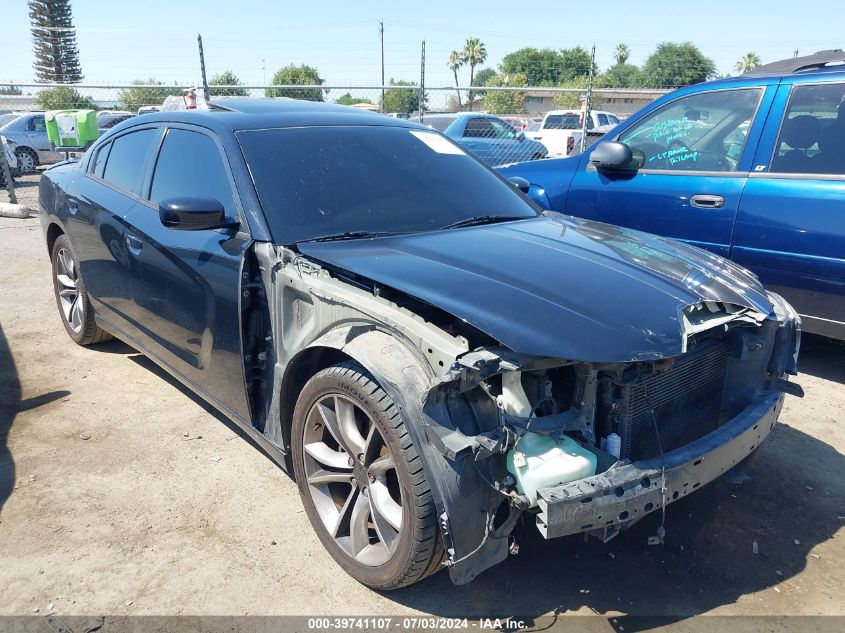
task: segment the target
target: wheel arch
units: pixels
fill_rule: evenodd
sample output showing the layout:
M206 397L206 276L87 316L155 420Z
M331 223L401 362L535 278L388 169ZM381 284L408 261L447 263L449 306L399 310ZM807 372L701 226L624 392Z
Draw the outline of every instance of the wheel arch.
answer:
M389 334L374 327L361 325L341 327L324 334L295 355L284 367L277 392L279 399L278 429L270 433L280 440L285 452L288 472L292 473L290 454L291 428L296 401L306 382L318 372L337 363L352 360L361 365L388 394L402 411L412 406L421 412L423 400L430 386L430 377L425 368L408 347ZM417 442L419 432L406 415L406 422ZM418 396L410 403L408 397L412 394Z
M55 222L51 222L46 231L46 240L48 255L52 257L53 246L58 237L65 234L65 232L60 225Z
M38 166L40 163L40 159L39 154L37 150L27 145L18 145L14 150L16 153L21 152L26 152L31 154L34 158L35 166Z

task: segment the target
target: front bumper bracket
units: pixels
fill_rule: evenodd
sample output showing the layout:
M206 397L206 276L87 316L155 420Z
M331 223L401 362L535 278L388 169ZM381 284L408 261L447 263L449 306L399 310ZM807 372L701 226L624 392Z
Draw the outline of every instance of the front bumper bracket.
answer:
M595 476L549 488L539 490L537 524L544 538L553 538L587 531L606 541L647 515L674 501L681 498L723 474L760 446L772 430L782 407L784 396L778 392L770 392L758 398L738 415L711 433L663 456L611 468Z

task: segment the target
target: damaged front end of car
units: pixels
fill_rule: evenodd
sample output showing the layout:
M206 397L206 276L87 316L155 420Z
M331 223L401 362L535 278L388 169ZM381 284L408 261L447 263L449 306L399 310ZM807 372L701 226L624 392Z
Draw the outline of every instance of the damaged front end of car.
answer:
M642 287L649 289L653 313L609 309L618 340L581 305L579 312L561 307L573 288L557 288L555 322L536 312L553 301L515 283L511 304L496 296L484 310L467 286L449 296L424 283L427 268L420 260L441 261L429 242L387 240L368 244L300 245L299 249L256 245L254 273L270 291L266 339L273 341L266 383L273 382L260 431L283 451L290 445L289 422L297 386L320 365L350 357L370 372L399 408L423 462L434 498L452 580L461 585L508 556L511 532L520 516L531 514L544 538L586 532L604 541L722 474L759 447L774 426L786 392L800 395L800 388L785 377L796 372L801 320L787 303L720 259L719 279L693 274L707 257L696 249L675 253L687 263L684 270L666 259L663 246L636 241L636 258L652 257L654 264L624 263L648 270ZM568 223L569 241L599 234L601 225ZM456 261L451 270L462 270L476 281L494 276ZM561 220L539 220L534 234L560 231ZM498 229L494 239L525 239ZM406 261L413 262L417 277L402 273ZM502 265L514 270L520 265L516 255ZM669 292L658 283L676 285L686 290ZM565 254L560 239L556 239L557 258ZM494 234L474 233L479 242ZM520 321L515 310L524 310L528 316ZM596 272L591 283L603 285Z

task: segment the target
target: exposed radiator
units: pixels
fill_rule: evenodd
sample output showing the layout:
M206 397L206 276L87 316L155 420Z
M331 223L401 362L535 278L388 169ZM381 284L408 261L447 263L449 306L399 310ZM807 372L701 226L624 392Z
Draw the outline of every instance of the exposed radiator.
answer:
M691 442L714 430L719 424L727 362L727 352L724 344L713 344L681 357L668 371L648 377L626 389L622 399L627 401L627 415L623 415L619 422L619 433L622 437L622 457L638 460L654 457L660 454L654 419L659 432L663 452L667 452ZM654 418L650 410L650 405L654 407Z

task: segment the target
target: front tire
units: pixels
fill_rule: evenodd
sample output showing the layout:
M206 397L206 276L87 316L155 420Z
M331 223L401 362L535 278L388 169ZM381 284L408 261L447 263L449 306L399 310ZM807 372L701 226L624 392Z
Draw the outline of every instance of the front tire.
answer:
M25 174L34 172L39 162L37 153L27 148L19 149L15 152L18 164L17 168L21 174Z
M359 364L349 361L332 366L316 374L305 384L295 407L291 432L294 473L307 515L325 548L347 573L363 584L381 590L395 589L415 583L439 569L444 556L431 491L418 453L406 429L400 412L387 394Z
M78 262L65 235L61 235L55 241L51 252L54 292L62 322L69 336L79 345L86 346L110 339L111 335L96 324L93 311L81 276L79 272Z

